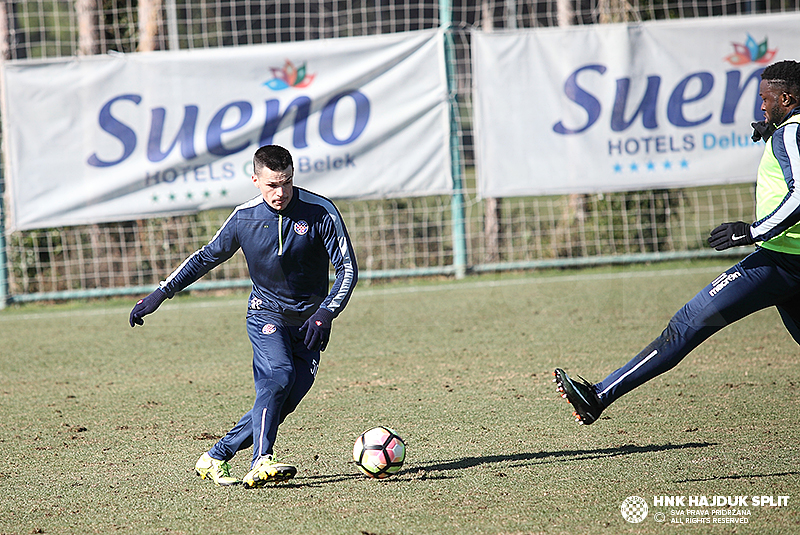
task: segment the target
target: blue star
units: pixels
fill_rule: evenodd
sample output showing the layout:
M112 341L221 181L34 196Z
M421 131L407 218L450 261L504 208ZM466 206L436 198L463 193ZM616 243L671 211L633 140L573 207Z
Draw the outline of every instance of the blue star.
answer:
M614 172L617 173L621 173L622 171L622 166L618 163L616 163L613 167Z
M631 171L633 172L637 172L638 170L638 165L634 162L635 163L631 163L630 168Z
M664 162L664 167L666 170L670 170L672 166L671 162L667 160L667 161Z
M654 171L655 169L655 165L652 161L648 161L646 165L649 172L650 171Z
M684 159L680 162L680 166L685 169L688 169L689 163L686 159Z

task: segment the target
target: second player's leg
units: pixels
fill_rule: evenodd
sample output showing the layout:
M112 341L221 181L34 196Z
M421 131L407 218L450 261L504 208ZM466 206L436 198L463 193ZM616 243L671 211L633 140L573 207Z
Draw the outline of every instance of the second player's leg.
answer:
M783 322L786 328L796 342L800 345L800 303L795 296L793 300L780 305L777 307Z
M594 386L603 405L607 406L621 396L653 378L676 366L688 353L709 337L724 327L750 314L783 301L787 290L785 280L779 268L772 262L769 254L757 251L715 279L675 314L662 334L625 365Z

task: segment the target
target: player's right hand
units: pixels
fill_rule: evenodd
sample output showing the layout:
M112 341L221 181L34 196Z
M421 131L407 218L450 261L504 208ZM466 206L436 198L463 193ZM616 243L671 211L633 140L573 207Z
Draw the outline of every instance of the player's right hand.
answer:
M154 312L167 297L166 293L159 288L144 298L138 301L130 313L130 323L131 327L144 324L143 317Z
M712 230L708 239L709 244L718 251L722 251L731 247L749 245L753 244L756 241L752 238L751 229L751 225L741 221L737 222L732 222L724 223Z

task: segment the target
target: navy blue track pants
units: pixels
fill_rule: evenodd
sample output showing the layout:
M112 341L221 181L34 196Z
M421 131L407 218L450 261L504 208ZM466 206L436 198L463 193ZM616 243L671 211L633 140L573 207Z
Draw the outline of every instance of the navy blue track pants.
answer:
M624 366L615 371L595 386L602 403L607 406L623 395L653 378L673 368L690 352L706 339L724 327L761 309L776 306L787 329L796 342L800 345L800 255L783 254L760 248L719 276L680 309L673 317L664 332Z
M253 446L253 465L261 456L272 454L278 427L290 413L294 411L313 384L320 359L320 351L309 351L304 344L305 334L299 333L299 326L284 325L279 316L261 313L251 314L247 318L247 329L253 349L253 372L256 396L254 405L225 436L210 449L209 455L215 459L230 460L239 451Z

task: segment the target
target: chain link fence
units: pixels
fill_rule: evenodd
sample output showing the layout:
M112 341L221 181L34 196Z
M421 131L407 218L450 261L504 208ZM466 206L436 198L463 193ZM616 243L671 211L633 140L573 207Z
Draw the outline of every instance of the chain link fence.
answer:
M442 9L449 9L455 52L456 133L464 181L456 202L463 202L467 272L695 257L710 253L703 239L719 221L753 218L753 185L743 185L566 196L478 199L475 189L469 29L528 28L701 17L797 12L800 0L766 1L583 0L454 2L446 5L432 1L368 0L266 2L250 0L6 0L0 4L0 57L11 60L158 50L177 50L248 45L401 32L440 27ZM9 301L18 301L136 293L152 288L187 256L207 242L229 213L224 209L194 215L4 234ZM447 197L359 201L336 200L349 229L364 278L454 274L453 198ZM205 277L195 288L249 284L244 258L240 254ZM0 165L0 189L4 189Z

